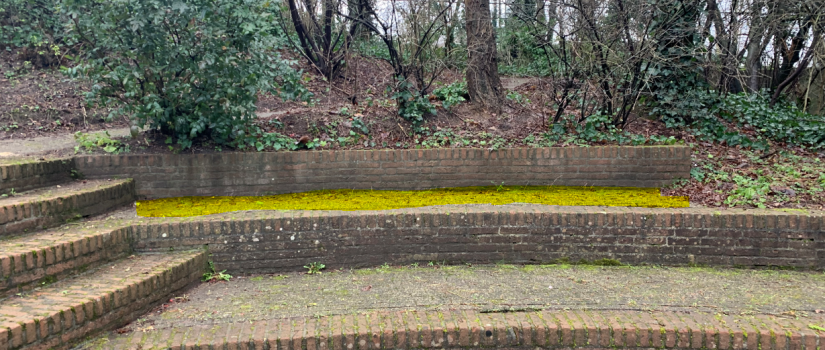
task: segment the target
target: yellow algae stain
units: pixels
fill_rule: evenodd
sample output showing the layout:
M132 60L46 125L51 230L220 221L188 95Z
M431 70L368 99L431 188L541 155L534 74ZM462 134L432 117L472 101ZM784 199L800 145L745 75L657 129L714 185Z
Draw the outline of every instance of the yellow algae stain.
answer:
M411 191L369 190L323 190L266 196L224 196L202 197L180 197L141 201L137 201L137 215L145 217L187 217L247 210L339 210L343 211L366 210L386 210L440 205L485 204L499 205L515 203L523 203L568 206L614 206L637 207L664 207L668 208L689 207L689 198L682 196L661 196L658 188L603 187L535 186L489 186L485 187L466 187Z

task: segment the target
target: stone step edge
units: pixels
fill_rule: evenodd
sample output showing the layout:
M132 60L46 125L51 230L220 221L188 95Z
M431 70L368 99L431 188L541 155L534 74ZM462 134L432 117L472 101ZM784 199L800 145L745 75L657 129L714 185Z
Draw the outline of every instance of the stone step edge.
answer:
M158 262L154 267L163 267L163 270L150 274L141 274L137 280L124 280L122 285L112 286L111 290L90 295L84 302L70 302L57 308L50 308L51 312L32 317L23 322L6 322L0 325L0 350L37 349L64 349L102 331L109 330L127 323L147 311L150 307L201 279L206 264L207 254L204 250L187 252L167 253L178 255L179 261L174 265L169 261ZM83 277L87 279L92 279L107 272L108 266ZM71 289L72 283L68 280L66 285L61 285L59 289ZM137 259L164 254L145 254L136 256ZM0 304L0 314L3 314L3 304ZM61 298L56 294L51 297Z
M135 182L131 179L120 179L105 183L103 186L85 189L68 195L62 195L58 193L43 199L36 199L23 203L0 205L0 237L13 235L61 225L78 216L87 216L103 213L114 207L118 207L135 201Z
M542 311L495 313L481 313L476 311L458 310L454 311L383 311L360 314L270 320L160 329L142 332L138 331L96 339L83 345L81 349L170 349L174 350L203 349L341 350L409 349L420 348L676 348L682 349L815 350L825 346L825 332L810 329L804 321L762 315L746 318L685 312L608 311Z

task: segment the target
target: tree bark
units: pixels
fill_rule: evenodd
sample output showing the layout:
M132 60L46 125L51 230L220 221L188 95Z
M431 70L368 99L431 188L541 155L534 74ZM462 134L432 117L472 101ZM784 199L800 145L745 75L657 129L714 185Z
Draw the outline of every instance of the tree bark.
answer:
M497 69L497 56L495 34L491 17L489 0L465 0L468 55L468 64L466 72L467 85L470 101L480 104L495 113L499 113L503 100L503 90Z

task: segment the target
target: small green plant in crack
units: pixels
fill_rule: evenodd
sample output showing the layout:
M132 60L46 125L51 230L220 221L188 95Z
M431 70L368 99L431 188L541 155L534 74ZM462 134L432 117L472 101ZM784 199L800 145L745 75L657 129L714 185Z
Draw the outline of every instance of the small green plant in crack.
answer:
M14 189L15 188L11 188L9 192L10 193L0 195L0 198L12 197L16 195L17 194Z
M83 216L79 214L74 214L76 215L70 216L66 219L65 218L65 223L68 224L74 223L79 221L83 219Z
M496 187L496 191L499 192L505 190L504 186L504 182L501 182L501 183L497 185L495 182L491 181L492 184Z
M56 276L52 275L48 275L41 279L40 285L43 286L49 285L54 283L58 281L57 280Z
M312 262L307 265L303 266L308 270L306 274L321 274L321 270L325 269L325 265L319 262Z
M231 275L227 274L225 270L218 272L215 269L213 261L208 261L208 271L203 274L202 280L203 282L222 281L229 281L232 277Z
M76 180L80 180L84 178L85 177L84 174L76 169L71 169L70 174L69 174L72 179Z
M821 331L825 332L825 328L812 324L810 324L809 323L808 328L814 330Z

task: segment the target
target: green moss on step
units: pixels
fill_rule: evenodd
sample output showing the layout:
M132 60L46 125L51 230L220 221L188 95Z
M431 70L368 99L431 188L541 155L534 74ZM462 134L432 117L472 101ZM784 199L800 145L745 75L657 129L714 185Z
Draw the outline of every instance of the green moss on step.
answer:
M245 210L384 210L441 205L486 204L500 205L515 203L523 203L570 206L616 206L639 207L689 207L688 197L675 197L661 196L658 188L534 186L512 187L490 186L480 187L448 188L417 191L349 190L325 190L267 196L225 197L177 197L137 202L137 214L144 217L186 217L222 213Z

